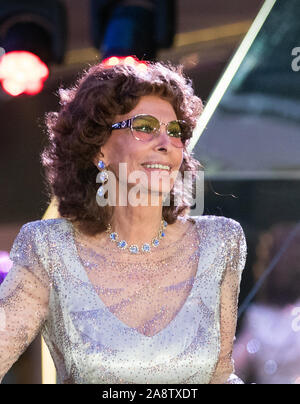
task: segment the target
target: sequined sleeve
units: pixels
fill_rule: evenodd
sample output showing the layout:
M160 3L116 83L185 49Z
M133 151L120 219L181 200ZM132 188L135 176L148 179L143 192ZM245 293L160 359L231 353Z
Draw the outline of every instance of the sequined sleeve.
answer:
M223 275L221 286L220 299L220 333L221 339L219 359L212 379L210 384L243 384L239 377L235 375L234 362L232 358L233 344L235 337L237 318L238 299L240 290L240 284L242 272L245 266L247 251L245 236L242 228L238 222L230 219L229 223L230 229L228 233L232 236L228 238L228 250L226 270Z
M48 276L41 262L38 250L42 247L38 242L38 232L30 222L26 224L22 227L15 240L12 248L10 252L10 258L14 264L0 287L0 382L11 367L34 339L40 330L48 311L49 289L49 281Z

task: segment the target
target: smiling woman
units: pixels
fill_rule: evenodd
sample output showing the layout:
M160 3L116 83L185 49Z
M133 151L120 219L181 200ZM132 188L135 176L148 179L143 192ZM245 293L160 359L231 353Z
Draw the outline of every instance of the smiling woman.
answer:
M56 197L60 218L29 222L21 228L9 255L14 264L0 289L0 306L6 317L6 328L0 331L0 379L40 330L52 356L61 383L171 384L242 383L234 374L232 352L241 275L246 259L246 244L243 231L239 223L230 218L211 216L190 217L187 213L190 206L185 199L187 189L180 190L178 178L186 171L195 175L200 165L186 149L202 107L202 101L194 95L190 82L177 67L148 62L146 69L122 65L109 67L99 64L90 68L72 89L60 90L61 110L47 115L50 142L42 155L51 197ZM119 199L115 205L100 206L96 197L99 171L103 183L111 181ZM139 173L139 203L133 203L129 197L137 184L132 179ZM168 178L167 187L162 188L161 179ZM126 167L125 176L120 168ZM175 204L178 194L180 203ZM171 203L165 204L166 196Z
M117 177L116 185L119 186L119 180L121 176L118 167L121 161L126 170L125 182L130 188L130 183L127 177L135 175L140 177L140 199L141 205L146 206L148 213L151 203L148 199L149 193L160 192L168 193L172 192L177 174L183 162L184 136L180 128L173 128L170 135L169 129L163 130L159 127L160 123L159 119L163 119L171 123L177 122L175 112L171 104L167 101L156 96L142 96L136 107L127 114L117 116L115 120L120 120L120 127L115 128L117 124L112 125L112 134L106 143L101 147L101 151L95 158L95 164L104 155L101 161L103 161ZM162 189L163 183L159 180L163 174L167 174L170 180L168 184L169 188ZM123 122L128 123L133 121L129 130ZM153 212L153 218L158 216L155 212L157 211L157 207L151 211ZM140 114L142 112L150 112L154 115ZM134 201L131 198L128 202L132 206ZM177 133L177 137L171 136ZM134 115L134 118L127 118ZM141 207L138 212L142 212Z
M109 206L101 209L96 202L95 196L97 189L96 178L99 160L104 161L107 169L117 177L118 171L118 163L126 163L128 170L141 170L141 163L149 161L165 163L176 154L183 160L178 166L181 173L189 171L194 175L201 166L184 147L174 147L172 137L156 136L147 136L148 142L145 142L145 131L137 130L137 125L142 123L135 120L132 125L116 128L116 124L140 114L153 115L156 121L170 122L175 120L184 121L181 138L182 142L181 146L186 146L203 108L201 100L194 95L191 83L182 73L180 68L148 63L146 71L136 66L119 64L111 68L101 64L92 67L81 77L73 88L60 90L62 109L57 113L51 113L47 115L50 143L44 152L42 158L50 188L50 195L56 195L59 201L59 211L62 216L70 217L82 222L85 233L94 234L104 231L112 215L112 210ZM163 215L169 224L174 223L177 217L189 208L184 194L180 206L174 206L176 190L179 186L170 191L170 206L163 206ZM158 131L152 120L153 129L152 134ZM165 145L168 138L171 144ZM157 214L155 224L159 223Z

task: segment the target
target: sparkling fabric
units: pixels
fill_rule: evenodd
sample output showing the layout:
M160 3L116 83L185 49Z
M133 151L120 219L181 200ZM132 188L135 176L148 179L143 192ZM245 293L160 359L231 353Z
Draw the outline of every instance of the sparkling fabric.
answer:
M119 251L113 242L97 243L97 237L83 235L70 220L63 218L33 221L23 225L11 248L10 257L14 264L0 288L0 380L41 330L55 364L60 383L95 384L115 383L162 384L226 384L243 383L234 373L232 353L236 328L237 308L241 277L247 254L244 232L237 221L225 217L209 216L190 217L186 216L178 221L183 235L176 241L167 243L168 230L164 239L153 252L136 255Z

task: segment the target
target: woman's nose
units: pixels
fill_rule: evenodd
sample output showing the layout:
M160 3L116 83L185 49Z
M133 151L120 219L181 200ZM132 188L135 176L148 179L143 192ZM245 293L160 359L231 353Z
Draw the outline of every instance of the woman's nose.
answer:
M157 141L159 146L164 145L165 147L169 147L171 143L170 142L170 138L167 132L166 125L162 124L159 131L158 132L158 137Z
M165 140L171 141L170 140L170 136L168 135L167 128L167 124L161 123L159 131L160 137L165 138Z

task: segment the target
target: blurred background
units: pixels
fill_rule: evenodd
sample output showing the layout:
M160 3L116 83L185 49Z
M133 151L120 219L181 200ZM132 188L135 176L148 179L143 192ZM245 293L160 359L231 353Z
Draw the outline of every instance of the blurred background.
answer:
M192 79L196 94L204 100L205 110L195 131L193 149L195 156L205 168L205 214L230 217L240 222L245 232L248 248L248 255L241 286L239 319L234 354L237 374L247 383L300 384L300 188L300 5L298 0L226 0L63 0L14 0L0 1L0 118L1 126L0 163L0 283L11 267L8 255L15 237L24 223L41 219L49 204L40 157L40 153L46 143L44 116L46 112L59 110L57 88L70 86L85 68L100 61L116 63L115 56L136 55L139 59L167 61L184 66L185 73ZM41 341L39 335L6 376L2 383L15 384L42 383L41 360Z

